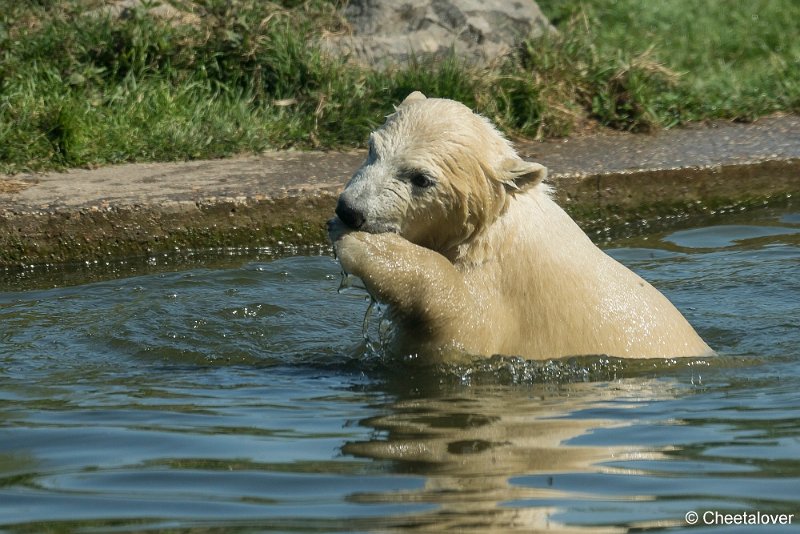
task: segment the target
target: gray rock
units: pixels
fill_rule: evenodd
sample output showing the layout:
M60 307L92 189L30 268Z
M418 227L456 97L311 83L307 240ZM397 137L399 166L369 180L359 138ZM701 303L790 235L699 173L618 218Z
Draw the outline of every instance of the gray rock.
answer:
M524 38L540 36L546 32L555 31L533 0L402 0L398 2L388 2L377 0L350 0L343 13L352 30L352 35L327 37L325 45L334 53L343 54L358 62L378 67L385 67L395 64L405 64L410 58L442 57L454 51L456 56L472 63L487 63L507 53Z
M189 24L196 25L199 21L198 16L191 12L191 4L182 4L175 2L180 8L175 7L166 1L120 0L112 0L112 1L97 9L88 12L87 14L91 16L99 16L108 17L112 19L125 19L131 17L136 9L144 9L149 16L168 21L174 24Z

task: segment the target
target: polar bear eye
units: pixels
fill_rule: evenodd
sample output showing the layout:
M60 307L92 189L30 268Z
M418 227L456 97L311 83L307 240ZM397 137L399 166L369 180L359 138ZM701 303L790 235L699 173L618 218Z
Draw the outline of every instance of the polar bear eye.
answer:
M410 175L410 182L415 186L422 188L427 188L431 187L435 185L435 181L427 175L423 173L419 172L415 172Z

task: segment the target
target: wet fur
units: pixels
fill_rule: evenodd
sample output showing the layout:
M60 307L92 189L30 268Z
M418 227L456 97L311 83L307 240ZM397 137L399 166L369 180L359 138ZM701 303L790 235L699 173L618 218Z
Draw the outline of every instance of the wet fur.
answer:
M374 298L386 304L395 326L393 349L400 354L418 354L429 359L449 360L464 355L516 355L537 359L587 354L604 354L626 357L665 357L705 355L713 353L671 303L652 286L598 249L562 209L553 202L542 183L547 171L540 164L522 161L505 138L486 120L455 101L427 98L414 92L370 139L370 155L342 192L337 212L349 220L350 226L335 218L329 232L343 269L361 278ZM422 172L428 180L414 179ZM415 182L435 184L419 187Z

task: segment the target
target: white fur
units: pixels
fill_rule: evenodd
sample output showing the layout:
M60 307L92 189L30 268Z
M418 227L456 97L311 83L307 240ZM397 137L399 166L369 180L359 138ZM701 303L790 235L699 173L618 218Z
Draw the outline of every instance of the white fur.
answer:
M394 349L403 354L415 353L429 358L450 359L456 354L482 355L503 354L538 359L587 354L605 354L624 357L666 357L704 355L713 353L672 304L648 283L598 249L563 210L552 201L542 180L547 173L543 166L521 160L507 140L486 120L455 101L427 98L413 92L370 138L370 153L364 165L353 175L341 196L337 212L356 228L347 228L340 220L332 221L331 237L344 270L362 278L373 297L388 304L389 316L395 324Z

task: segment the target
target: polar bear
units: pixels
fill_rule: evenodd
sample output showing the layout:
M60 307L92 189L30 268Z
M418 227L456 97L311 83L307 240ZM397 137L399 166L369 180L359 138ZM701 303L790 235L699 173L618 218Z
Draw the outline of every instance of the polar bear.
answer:
M521 160L511 145L488 120L459 103L412 92L382 126L370 135L368 158L349 180L338 199L335 218L329 222L329 235L344 271L360 278L374 299L385 304L392 329L388 349L392 353L435 363L497 354L537 359L596 354L633 358L697 356L714 354L681 314L657 289L597 248L571 218L550 198L548 186L542 183L547 171L541 164Z

